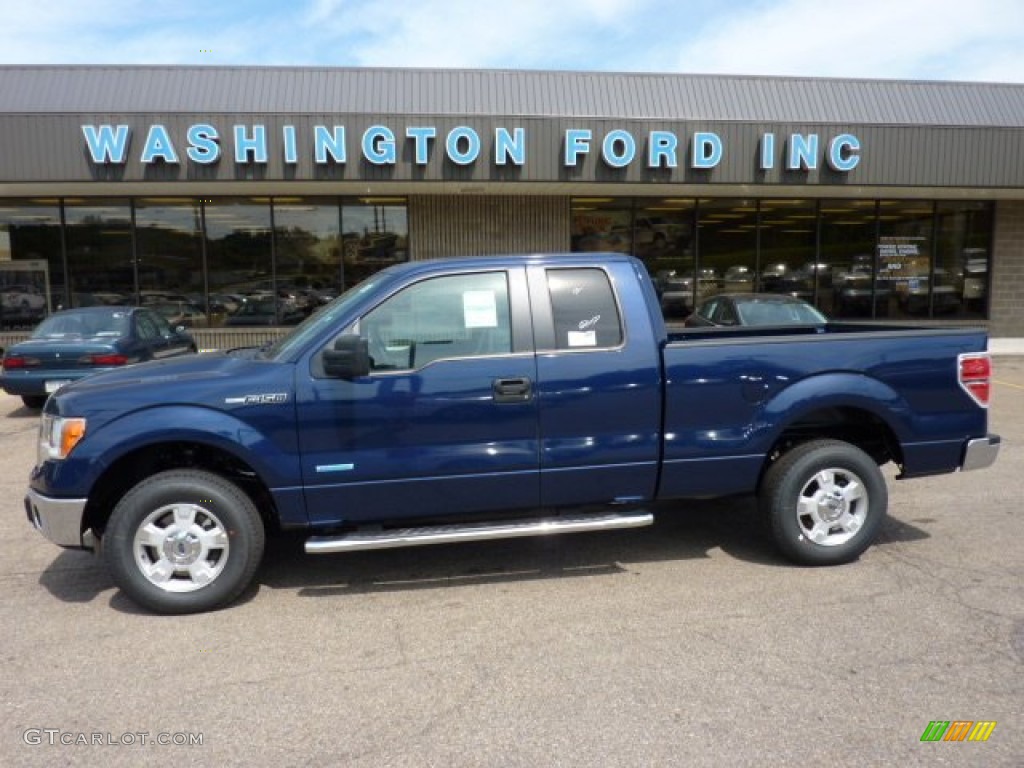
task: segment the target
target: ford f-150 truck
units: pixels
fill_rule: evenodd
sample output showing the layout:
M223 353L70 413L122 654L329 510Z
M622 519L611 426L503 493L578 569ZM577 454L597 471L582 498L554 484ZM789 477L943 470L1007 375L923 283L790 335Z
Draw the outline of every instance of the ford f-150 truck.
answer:
M267 536L300 529L308 553L319 553L638 526L651 523L654 501L756 494L781 553L801 564L841 564L856 559L873 541L887 511L887 486L879 467L893 461L903 479L984 467L994 462L1001 441L986 431L991 369L984 330L835 325L667 331L652 283L641 261L619 254L550 254L415 262L386 269L353 288L270 347L204 354L103 373L65 386L48 399L41 421L39 451L25 504L29 520L56 545L99 550L117 585L135 601L157 612L182 613L218 608L234 600L255 577Z

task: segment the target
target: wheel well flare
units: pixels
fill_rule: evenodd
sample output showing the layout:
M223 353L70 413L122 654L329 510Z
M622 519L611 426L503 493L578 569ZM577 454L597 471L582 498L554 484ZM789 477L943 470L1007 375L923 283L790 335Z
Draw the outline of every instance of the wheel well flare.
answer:
M877 464L882 465L890 461L902 466L903 460L902 449L894 431L881 417L869 411L854 407L830 407L807 413L785 428L769 452L769 464L798 445L816 439L835 439L857 446L871 457Z
M252 468L236 456L220 448L196 442L179 441L145 446L122 456L105 470L96 481L85 510L84 527L101 536L113 508L126 492L144 479L160 472L172 469L192 468L201 469L219 474L237 484L253 501L260 513L265 525L277 527L276 509L269 490Z

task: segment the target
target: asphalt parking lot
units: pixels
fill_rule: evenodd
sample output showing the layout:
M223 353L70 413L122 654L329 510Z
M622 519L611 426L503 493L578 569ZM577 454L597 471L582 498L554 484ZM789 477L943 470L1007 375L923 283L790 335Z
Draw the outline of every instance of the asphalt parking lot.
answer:
M1005 439L998 463L985 471L891 484L890 515L880 543L853 565L824 569L790 567L774 553L748 501L706 503L665 510L655 527L631 531L313 557L302 554L296 541L275 545L244 599L224 611L197 616L159 617L141 613L117 589L89 553L59 551L29 527L20 502L34 457L37 417L15 398L0 394L0 623L2 634L0 765L186 765L505 766L1024 765L1024 514L1016 492L1024 465L1024 358L999 358L990 427ZM933 720L997 722L987 742L921 743L921 735Z

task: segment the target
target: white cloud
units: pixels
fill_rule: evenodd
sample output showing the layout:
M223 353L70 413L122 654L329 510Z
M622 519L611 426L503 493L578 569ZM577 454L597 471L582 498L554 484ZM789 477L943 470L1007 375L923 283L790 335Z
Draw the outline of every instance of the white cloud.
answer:
M700 39L686 46L671 65L677 71L773 75L945 79L988 79L1021 81L1024 77L1018 54L1024 22L1024 4L1012 0L863 0L857 3L832 3L821 0L787 0L760 4L704 30Z
M1017 0L771 0L517 0L513 2L490 0L307 0L283 4L278 0L247 0L247 4L218 4L203 0L51 0L47 2L0 0L0 61L8 63L47 63L304 65L564 69L610 71L693 72L777 75L984 80L1024 83L1024 4Z
M317 0L306 19L310 27L320 37L333 36L346 44L339 53L355 64L370 66L429 67L566 67L564 62L579 61L577 68L593 67L593 54L604 47L595 34L607 35L618 26L627 26L649 3L636 0L521 0L511 3L488 0L448 0L444 2L424 2L420 0L392 0L385 4L368 5L347 0Z

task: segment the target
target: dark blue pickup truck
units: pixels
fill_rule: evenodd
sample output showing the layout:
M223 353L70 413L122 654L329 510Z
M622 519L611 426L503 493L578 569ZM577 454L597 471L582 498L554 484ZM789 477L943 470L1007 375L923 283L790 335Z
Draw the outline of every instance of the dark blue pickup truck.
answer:
M798 564L837 564L854 560L871 544L887 511L887 487L879 466L894 461L904 478L986 467L996 459L1000 439L986 431L991 367L983 330L837 325L666 331L652 283L639 260L615 254L554 254L415 262L387 269L346 293L273 345L150 363L77 381L50 396L42 417L38 458L26 500L27 516L44 535L61 546L99 549L120 588L140 604L167 614L200 611L228 604L246 588L260 563L266 537L287 530L305 531L307 552L319 553L638 526L651 523L653 501L757 494L779 549Z

